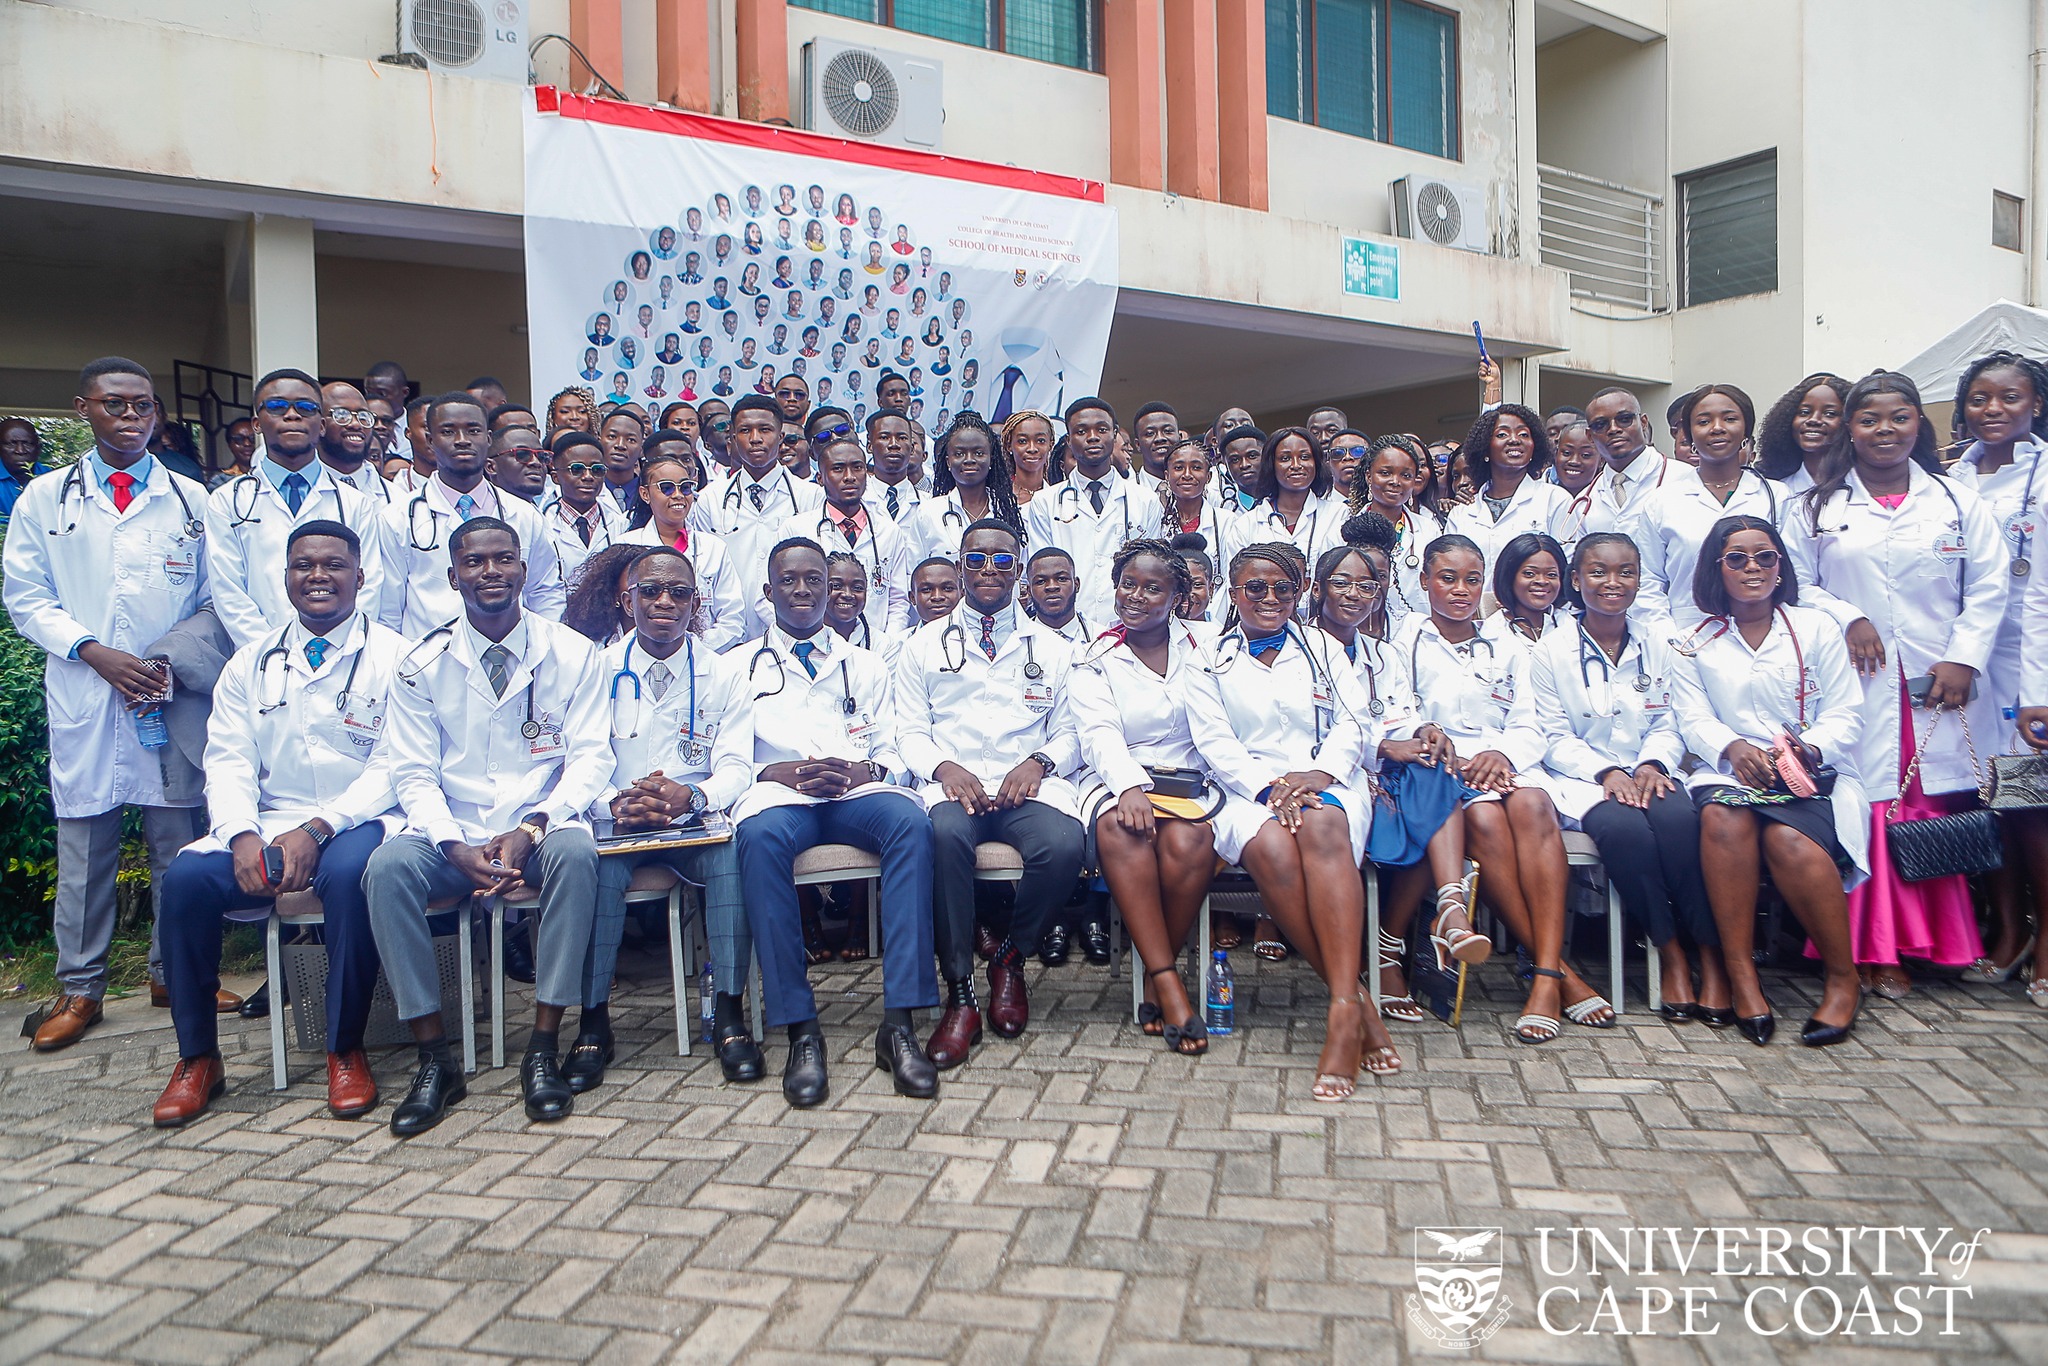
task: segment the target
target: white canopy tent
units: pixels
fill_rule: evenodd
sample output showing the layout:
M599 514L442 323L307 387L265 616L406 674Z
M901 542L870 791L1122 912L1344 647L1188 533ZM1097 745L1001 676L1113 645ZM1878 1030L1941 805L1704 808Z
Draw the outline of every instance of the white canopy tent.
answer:
M1897 369L1913 379L1928 403L1943 402L1951 396L1960 377L1971 361L1989 352L2004 349L2048 360L2048 312L2002 299L1980 311Z

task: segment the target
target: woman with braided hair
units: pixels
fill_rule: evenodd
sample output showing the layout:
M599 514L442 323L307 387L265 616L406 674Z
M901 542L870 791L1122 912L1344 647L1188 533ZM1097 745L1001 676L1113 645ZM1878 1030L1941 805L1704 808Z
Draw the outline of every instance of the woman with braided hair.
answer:
M1002 425L999 444L1010 459L1012 471L1012 490L1020 508L1028 504L1034 495L1053 478L1048 472L1055 443L1053 424L1046 415L1035 410L1027 409L1012 414Z
M1082 754L1093 781L1083 795L1082 812L1095 833L1102 872L1119 907L1145 972L1145 999L1139 1021L1145 1033L1164 1037L1167 1049L1193 1057L1207 1051L1206 1029L1178 973L1178 952L1202 907L1214 870L1214 834L1208 818L1213 790L1196 776L1202 764L1190 731L1187 678L1201 668L1202 645L1176 611L1192 587L1186 561L1162 540L1143 538L1126 542L1112 558L1116 623L1084 653L1069 677L1070 698Z
M1802 378L1773 404L1758 430L1756 472L1763 478L1775 480L1791 493L1803 493L1816 483L1824 458L1841 427L1850 381L1832 373L1818 372Z
M584 385L575 385L562 389L550 399L546 409L547 435L549 439L562 430L578 430L594 434L597 403L592 389Z
M1010 525L1024 541L1023 519L1014 495L1012 466L994 432L977 412L962 410L939 439L931 496L921 503L904 527L920 559L933 557L956 558L965 529L979 519L992 518Z

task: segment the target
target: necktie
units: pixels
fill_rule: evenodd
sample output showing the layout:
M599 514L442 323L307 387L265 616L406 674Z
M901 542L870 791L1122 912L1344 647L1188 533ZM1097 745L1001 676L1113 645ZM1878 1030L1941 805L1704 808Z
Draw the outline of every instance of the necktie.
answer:
M857 541L859 530L857 516L846 518L839 523L840 528L849 547L853 546Z
M1095 514L1100 515L1104 506L1104 483L1100 480L1090 480L1087 485L1091 505Z
M797 642L792 646L792 651L806 670L807 674L813 679L817 677L816 667L811 657L817 647L814 642L806 640Z
M900 491L898 485L892 484L887 487L886 504L892 520L900 518Z
M1016 366L1007 366L1001 373L1001 387L998 398L991 415L991 421L998 426L1011 415L1013 410L1013 390L1023 377L1022 371Z
M323 638L316 637L307 641L304 649L310 665L316 670L320 668L326 654L331 647L330 642Z
M281 491L291 512L296 516L302 506L307 488L306 480L300 474L292 473L284 480Z
M1626 475L1617 471L1614 478L1614 493L1617 504L1624 502L1628 480Z
M748 493L752 506L757 512L764 509L765 501L765 495L763 487L757 483L749 487Z
M671 682L672 674L664 661L656 660L648 667L645 676L648 687L657 702L663 698Z
M477 502L471 495L465 493L459 497L455 505L456 511L460 520L466 521L476 516Z
M574 520L582 544L587 547L592 543L593 534L590 519L586 516L577 516Z
M985 615L981 619L982 624L981 629L980 645L987 657L992 660L996 657L997 648L993 633L996 618Z
M482 659L489 680L496 696L502 698L509 682L510 651L501 644L494 644L484 651Z
M116 471L109 476L108 482L112 489L112 496L117 512L125 513L133 498L132 488L136 482L133 475L125 471Z

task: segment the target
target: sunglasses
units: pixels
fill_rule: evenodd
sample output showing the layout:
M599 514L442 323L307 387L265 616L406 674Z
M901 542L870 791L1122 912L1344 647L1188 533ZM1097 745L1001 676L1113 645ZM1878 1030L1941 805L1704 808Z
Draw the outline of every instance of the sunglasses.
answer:
M602 474L606 467L600 462L590 462L576 461L561 467L562 472L574 477L580 478L592 474Z
M317 400L305 399L297 399L271 398L262 401L258 406L262 411L274 414L281 414L292 411L308 416L320 416L323 409Z
M1632 412L1624 412L1609 418L1605 417L1592 419L1586 424L1592 433L1603 433L1611 429L1627 429L1637 422L1639 414Z
M664 497L693 496L698 492L698 485L689 482L669 480L656 481L651 487L654 492Z
M964 567L973 570L980 570L992 567L1000 571L1014 568L1018 562L1018 557L1014 554L1003 552L992 553L975 551L962 553L961 559Z
M1249 579L1237 586L1252 601L1264 601L1269 595L1282 602L1298 599L1300 589L1289 581L1271 581L1263 579Z
M1753 554L1740 551L1726 551L1721 557L1721 563L1727 568L1738 572L1746 569L1753 563L1760 569L1769 570L1776 569L1781 561L1781 553L1774 549L1766 549Z
M679 603L689 602L696 597L696 589L692 586L658 583L634 585L633 590L643 602L651 604L666 596Z
M814 444L826 445L834 441L849 437L853 431L852 426L846 422L818 430L809 438Z
M549 454L546 450L530 447L516 447L507 449L498 453L502 457L512 457L523 462L531 460L535 461L547 459Z

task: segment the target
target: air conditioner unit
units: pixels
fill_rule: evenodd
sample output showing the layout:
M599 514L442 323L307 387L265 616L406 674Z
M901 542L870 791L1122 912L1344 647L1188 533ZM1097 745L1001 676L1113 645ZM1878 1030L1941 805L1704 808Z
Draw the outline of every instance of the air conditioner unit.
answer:
M1486 254L1491 248L1485 189L1453 182L1410 176L1392 181L1389 187L1394 235L1425 240L1438 245Z
M936 152L941 147L943 119L943 65L939 62L899 53L850 45L821 37L803 45L804 126L811 131Z
M399 52L419 56L431 72L526 84L529 79L528 16L531 0L399 0Z

